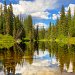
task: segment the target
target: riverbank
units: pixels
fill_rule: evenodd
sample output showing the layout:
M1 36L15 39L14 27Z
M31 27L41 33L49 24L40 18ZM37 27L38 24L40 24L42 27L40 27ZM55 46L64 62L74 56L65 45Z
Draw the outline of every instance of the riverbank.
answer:
M51 39L42 39L38 41L40 42L54 42L66 44L75 44L75 37L69 37L65 38L61 38Z
M52 39L45 39L33 40L35 39L31 40L27 38L25 38L22 40L19 39L15 40L12 36L8 35L4 35L0 34L0 44L5 43L14 43L27 42L31 41L32 42L37 42L35 41L42 42L54 42L66 44L75 44L75 37L59 37L55 39L51 38Z

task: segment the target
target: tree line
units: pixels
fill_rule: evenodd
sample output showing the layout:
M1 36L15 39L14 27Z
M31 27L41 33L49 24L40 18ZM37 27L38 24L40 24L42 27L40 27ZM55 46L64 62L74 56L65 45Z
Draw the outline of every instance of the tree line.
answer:
M75 37L75 8L74 10L74 14L71 15L71 10L69 6L69 8L67 12L68 13L65 13L65 9L63 5L62 6L60 13L60 18L57 18L56 23L55 24L50 22L49 25L50 26L46 29L45 30L44 25L40 30L38 26L37 25L36 31L38 31L38 35L36 35L39 40L44 39L54 39L52 40L59 38L59 39L66 38Z
M30 15L29 14L26 18L22 18L20 15L16 16L13 14L13 8L11 2L9 6L7 6L6 2L4 2L4 6L3 8L1 4L0 9L0 34L4 34L3 35L7 34L12 36L15 40L19 39L28 40L32 40L47 39L54 39L58 37L63 37L61 36L65 37L63 36L70 37L75 37L75 30L74 32L75 28L75 10L74 12L74 16L71 15L71 11L70 6L68 11L66 15L65 13L65 9L64 6L62 6L60 14L62 14L59 16L61 17L57 19L56 24L52 24L50 21L49 27L46 29L45 30L44 25L40 30L38 24L36 28L34 28L32 16Z
M33 29L34 31L33 26L32 19L31 15L28 15L24 20L20 15L16 16L13 14L13 8L11 2L9 6L8 7L5 0L4 5L4 6L3 8L1 4L0 9L0 34L7 35L5 34L10 35L13 37L14 37L15 40L24 38L33 39Z
M66 15L64 6L62 6L60 14L60 18L57 18L56 24L54 25L55 24L51 24L51 21L49 27L47 31L48 33L48 37L51 38L51 37L53 38L62 37L60 36L69 37L75 37L75 11L74 9L74 14L71 15L71 10L69 6L69 10L68 10Z

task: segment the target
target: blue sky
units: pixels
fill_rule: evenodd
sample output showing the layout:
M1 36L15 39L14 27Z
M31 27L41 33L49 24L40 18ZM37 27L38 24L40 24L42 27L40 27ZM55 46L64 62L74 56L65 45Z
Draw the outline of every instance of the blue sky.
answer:
M15 15L23 14L21 15L25 16L23 15L30 15L28 14L32 15L33 19L33 23L38 24L39 23L40 24L41 23L47 25L48 25L50 21L53 23L57 22L56 21L56 18L59 17L60 17L60 13L61 7L63 4L65 7L65 13L68 9L68 7L71 7L72 11L72 15L73 13L73 9L75 5L75 0L6 0L6 1L8 5L11 1L13 4L13 10ZM3 3L4 1L5 0L0 0L0 3Z

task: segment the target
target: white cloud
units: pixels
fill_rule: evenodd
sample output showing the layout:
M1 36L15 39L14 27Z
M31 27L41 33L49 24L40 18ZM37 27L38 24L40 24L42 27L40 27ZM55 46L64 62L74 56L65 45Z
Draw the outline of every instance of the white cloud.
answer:
M47 55L49 55L49 52L48 51L44 51L44 52L41 50L39 50L39 55L38 55L36 50L34 53L34 59L35 57L38 58L42 58Z
M28 1L24 1L20 0L19 3L20 4L12 4L13 6L13 10L15 15L24 14L28 15L29 14L35 17L43 18L46 19L50 19L48 17L49 13L47 12L43 12L47 10L47 9L51 9L49 10L56 8L56 4L57 0L52 0L54 1L50 0L42 0Z
M36 13L31 13L32 16L35 17L43 19L52 19L48 17L50 13L48 12L34 12Z
M71 14L73 17L74 13L75 4L69 4L69 6L67 7L65 7L65 11L67 12L70 6L71 12Z
M47 27L49 26L44 23L37 23L34 25L35 29L38 25L39 28L44 28L42 27L47 28L49 28Z
M0 7L2 5L3 7L3 3L0 3Z
M60 18L60 13L58 14L54 14L52 15L52 19L55 20L58 18Z
M56 8L57 6L57 1L59 0L52 0L54 1L50 0L37 0L31 1L19 0L19 4L12 4L13 8L13 11L15 15L23 14L28 15L30 14L31 15L34 17L44 19L50 19L50 17L48 17L50 13L48 12L44 12L48 9L51 10ZM2 3L1 2L1 4L2 4Z
M65 13L66 15L69 9L70 6L71 12L72 17L74 14L75 4L69 4L69 6L67 7L65 7ZM60 18L60 12L57 13L59 14L52 14L52 19L55 20L58 18Z
M68 72L73 72L73 67L72 62L70 62L68 70L66 65L64 65L64 70L66 70Z
M0 2L0 9L1 7L4 8L4 4Z
M53 14L52 19L55 20L57 19L57 15L55 14Z

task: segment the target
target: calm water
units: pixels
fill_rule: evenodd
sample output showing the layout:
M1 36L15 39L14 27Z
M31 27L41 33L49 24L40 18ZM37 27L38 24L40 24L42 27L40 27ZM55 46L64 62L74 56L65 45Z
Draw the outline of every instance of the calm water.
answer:
M6 48L4 48L0 46L1 47L0 50L0 75L41 75L36 73L38 72L39 74L39 71L46 70L53 72L58 73L57 75L75 75L74 71L75 73L75 45L69 45L58 43L60 44L56 43L44 42L35 43L27 42L29 43L21 44L14 44L14 46ZM55 75L57 74L53 74L51 75Z

